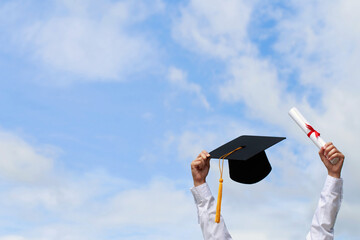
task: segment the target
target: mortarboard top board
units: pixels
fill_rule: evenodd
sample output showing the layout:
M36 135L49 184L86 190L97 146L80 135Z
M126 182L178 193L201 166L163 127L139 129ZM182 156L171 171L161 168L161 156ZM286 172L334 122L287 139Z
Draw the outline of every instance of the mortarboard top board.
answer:
M229 163L229 168L230 178L235 181L240 183L251 184L256 183L260 181L266 177L270 172L272 168L269 162L265 153L266 149L285 139L285 137L254 136L247 135L243 135L217 148L209 153L211 158L223 158L228 159ZM242 148L237 150L236 149L242 147ZM230 154L227 156L225 155Z

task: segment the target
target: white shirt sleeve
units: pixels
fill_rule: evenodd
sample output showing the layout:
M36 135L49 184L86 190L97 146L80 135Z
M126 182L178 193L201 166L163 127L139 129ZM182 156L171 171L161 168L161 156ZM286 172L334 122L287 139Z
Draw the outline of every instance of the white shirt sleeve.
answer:
M214 198L211 193L210 189L207 183L191 188L191 191L194 197L195 202L197 207L198 215L198 223L200 224L204 239L205 240L232 240L232 239L225 225L224 220L221 215L220 223L215 223L216 207L216 203Z
M342 189L344 180L327 176L325 184L321 193L317 208L313 217L310 231L307 236L305 240L334 240L334 227L337 215L340 208L343 194L343 190Z

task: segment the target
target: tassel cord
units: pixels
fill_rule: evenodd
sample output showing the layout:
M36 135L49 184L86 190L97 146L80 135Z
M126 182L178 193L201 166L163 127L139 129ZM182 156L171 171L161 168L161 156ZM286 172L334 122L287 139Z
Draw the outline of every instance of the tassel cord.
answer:
M226 154L225 154L219 158L219 166L220 174L219 185L218 194L216 211L215 222L218 223L220 222L221 208L222 197L223 181L223 173L224 159L226 158L234 152L240 149L242 149L242 147L238 147L232 151Z

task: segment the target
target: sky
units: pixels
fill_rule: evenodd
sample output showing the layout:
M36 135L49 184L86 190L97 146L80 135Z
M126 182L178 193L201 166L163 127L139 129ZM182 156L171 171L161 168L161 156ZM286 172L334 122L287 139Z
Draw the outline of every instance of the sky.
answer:
M264 180L254 185L243 185L231 181L225 163L222 213L233 239L271 240L305 239L327 173L318 156L318 150L287 114L291 107L297 107L326 141L330 141L346 155L342 175L344 182L344 197L335 228L335 239L359 240L360 198L360 163L357 156L357 138L360 134L360 94L360 44L360 2L355 0L250 1L246 0L189 0L185 1L157 0L58 0L46 1L24 0L0 0L0 240L90 240L127 239L160 240L203 239L197 220L196 209L190 190L193 184L189 165L201 150L211 150L241 135L281 136L287 139L266 151L273 170ZM207 181L214 194L217 190L219 174L218 162L213 159Z

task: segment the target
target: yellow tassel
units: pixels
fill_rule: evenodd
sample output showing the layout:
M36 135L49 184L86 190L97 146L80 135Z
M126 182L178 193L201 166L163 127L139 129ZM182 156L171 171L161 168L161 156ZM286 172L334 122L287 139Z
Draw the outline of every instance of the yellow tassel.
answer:
M228 157L229 155L238 150L244 148L241 146L224 155L219 158L219 167L220 173L219 186L217 203L215 221L217 223L221 222L220 221L221 204L222 198L222 194L223 178L222 180L223 173L224 159ZM221 161L222 159L222 163L221 165Z
M215 222L218 223L220 222L220 215L221 209L222 193L223 180L221 177L219 180L219 184L218 195L216 211Z

